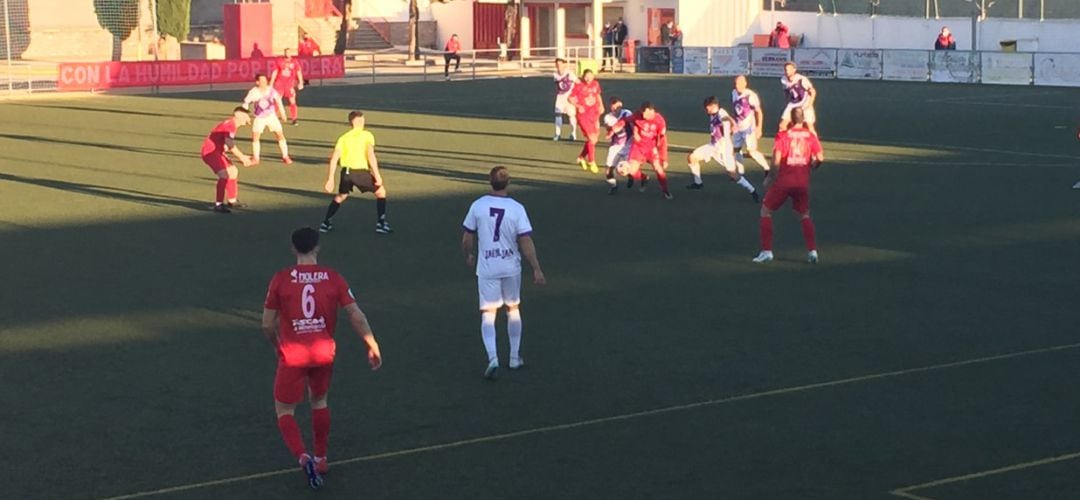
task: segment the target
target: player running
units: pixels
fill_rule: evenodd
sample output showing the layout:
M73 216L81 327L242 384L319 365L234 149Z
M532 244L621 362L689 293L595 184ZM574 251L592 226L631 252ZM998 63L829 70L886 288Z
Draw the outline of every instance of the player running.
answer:
M604 124L607 128L606 136L610 141L606 162L606 181L609 186L609 195L615 195L618 190L618 184L616 178L616 173L625 173L628 169L629 156L632 144L628 130L625 126L616 127L620 122L624 122L633 116L633 112L623 107L623 103L619 97L612 97L610 101L610 112L604 116Z
M631 179L628 183L628 188L632 186L635 180L639 182L639 191L644 192L649 176L641 171L641 166L646 163L651 164L661 188L664 198L669 200L673 198L669 190L664 163L666 156L666 144L661 143L666 135L666 121L650 102L646 101L641 106L639 111L624 121L625 126L632 126L632 143L629 161L629 174Z
M493 191L473 202L463 222L462 252L469 267L475 266L478 284L482 337L489 360L483 377L493 381L500 365L497 353L495 320L499 308L506 306L510 350L509 369L519 369L525 364L520 354L522 327L520 307L521 257L525 257L533 271L533 280L536 285L546 285L545 277L540 267L531 234L533 230L524 206L508 196L507 190L511 177L505 166L497 166L490 171L489 180ZM478 243L478 253L473 252Z
M252 126L252 154L254 164L258 164L260 160L261 144L261 134L268 129L275 134L281 152L283 164L289 165L293 163L288 153L288 146L284 135L281 121L286 116L281 96L270 84L265 74L257 74L256 79L257 85L248 92L243 104L245 108L252 107L255 116Z
M262 319L262 331L277 352L278 362L273 389L278 427L288 449L298 461L312 488L319 489L329 468L327 459L330 416L327 400L336 348L334 337L339 307L345 310L350 324L366 345L368 361L372 370L378 370L382 363L380 349L366 317L357 304L345 279L331 268L318 265L319 235L313 228L301 228L292 233L292 248L297 264L281 270L271 280L265 301ZM300 430L294 417L297 405L307 393L312 411L313 456L306 450Z
M738 171L733 151L732 132L735 122L732 118L724 109L720 107L718 99L713 95L704 100L703 106L709 121L710 143L699 147L688 155L688 165L693 177L693 181L686 189L697 190L703 189L704 185L701 176L701 163L712 159L724 167L731 180L748 191L755 203L759 201L759 196L753 185L742 175Z
M303 90L305 85L301 66L299 62L291 56L291 49L286 48L284 52L284 58L278 60L270 78L270 84L289 104L289 118L294 126L298 124L298 110L297 95L298 91Z
M815 125L816 117L813 105L816 99L816 90L808 78L798 73L795 63L789 62L784 65L785 76L780 78L789 102L782 115L779 130L783 131L789 128L792 120L791 113L795 108L804 110L805 123L808 129L817 136Z
M764 124L764 115L760 99L757 93L749 88L747 79L745 75L740 75L735 78L732 93L732 107L736 124L736 129L733 138L736 164L738 165L740 174L744 173L743 162L744 164L743 149L760 165L767 174L770 166L764 155L758 150L758 142L762 136Z
M325 233L333 230L332 219L354 188L362 193L373 192L376 198L377 220L375 232L379 234L389 234L393 232L387 218L387 193L374 150L375 142L373 134L365 129L365 118L361 111L353 111L347 116L352 129L339 137L329 164L328 175L324 188L327 193L335 193L334 173L340 161L341 168L340 179L337 185L337 194L329 205L324 220L318 229Z
M578 161L582 169L598 174L599 170L596 160L596 145L599 139L599 120L604 108L602 96L602 90L592 70L587 69L583 74L581 82L575 85L572 93L568 100L575 109L578 126L585 135L585 143L579 156Z
M251 158L244 154L235 143L235 136L238 128L249 124L252 120L247 110L242 107L236 107L233 111L232 117L221 122L213 129L203 142L201 149L201 156L203 161L214 173L217 177L216 196L213 211L220 213L231 213L230 208L242 208L246 206L238 202L238 169L230 162L226 153L232 154L245 166L251 166Z
M570 104L569 99L576 83L578 83L578 79L575 73L569 69L566 59L558 58L555 63L557 68L554 77L557 92L555 103L555 132L554 141L561 141L562 135L563 115L566 115L570 122L572 127L571 140L576 142L577 123L574 115L576 111L574 107Z
M804 109L796 108L791 112L792 126L789 130L780 132L776 138L773 156L773 162L776 167L769 174L775 177L775 183L769 187L761 207L760 232L762 250L753 262L760 263L769 262L774 259L772 249L773 227L772 213L782 207L788 198L792 198L792 207L801 220L802 230L808 252L807 259L808 263L818 263L818 257L815 239L815 229L809 213L809 190L810 170L818 168L824 160L823 150L817 136L806 126Z

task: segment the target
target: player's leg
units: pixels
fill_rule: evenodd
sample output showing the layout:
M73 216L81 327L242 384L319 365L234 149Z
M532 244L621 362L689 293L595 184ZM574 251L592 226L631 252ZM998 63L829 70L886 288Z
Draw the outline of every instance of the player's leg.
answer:
M738 169L738 164L735 158L732 142L728 140L724 140L716 146L714 160L723 165L730 179L748 192L756 203L759 201L759 196L755 188Z
M792 202L792 208L800 219L801 227L807 251L807 261L810 263L818 263L818 254L816 244L816 230L810 215L808 190L805 188L798 188L791 191Z
M589 145L588 158L590 171L593 173L598 173L599 169L596 160L596 148L599 141L599 117L593 117L588 121L589 129L587 132L587 142Z
M673 195L670 193L667 180L666 169L662 161L658 156L654 156L651 160L653 169L656 174L658 184L665 199L673 199Z
M812 106L807 106L804 110L804 119L806 123L808 128L815 136L819 135L816 126L816 112Z
M321 479L315 471L313 458L307 453L299 427L295 419L295 413L296 405L302 400L307 384L307 369L283 366L279 364L275 378L274 387L275 410L277 417L278 427L284 441L291 454L295 457L307 476L310 487L317 488L321 486Z
M619 167L621 156L622 147L613 145L609 147L605 163L606 168L605 175L605 180L609 187L609 195L612 195L616 193L618 188L617 181L615 176Z
M712 145L704 145L697 148L689 154L687 159L688 167L693 177L693 182L687 186L687 189L699 190L704 187L703 181L701 175L701 165L704 160L712 155L711 151Z
M214 211L222 213L229 213L230 211L225 205L228 182L228 170L229 164L228 160L224 155L216 154L209 154L202 157L203 162L210 168L217 178L216 185Z
M770 165L768 161L758 148L758 141L756 129L750 129L745 132L744 139L744 145L748 153L753 160L758 163L767 174L770 169Z
M563 111L565 103L561 98L557 98L555 106L554 122L555 128L555 134L553 140L558 141L561 139L562 128L564 121L564 115Z
M572 128L571 135L571 141L577 141L578 125L576 115L576 109L574 106L567 104L566 108L567 115Z
M328 407L328 394L332 372L332 365L326 365L308 369L308 392L312 410L312 422L313 448L316 471L320 474L325 474L328 470L328 442L330 427L330 411Z
M509 344L510 348L509 369L517 369L522 367L524 363L520 354L520 349L522 337L522 321L520 305L521 274L500 279L503 300L507 308L507 317Z
M791 111L796 107L792 104L788 104L783 111L779 125L779 131L787 130L791 122Z
M270 123L269 128L274 134L281 153L283 162L287 165L291 164L292 162L289 152L288 145L283 131L283 127L280 121L277 117L274 117Z
M376 232L380 234L388 234L393 232L387 218L387 197L388 193L386 187L381 185L374 190L374 192L376 199L377 217Z
M496 343L496 332L495 321L498 308L503 307L501 280L497 279L478 278L479 301L481 314L481 335L487 355L488 363L483 376L489 380L493 380L499 367Z
M772 213L781 207L785 201L787 197L786 191L775 186L767 192L762 204L760 212L759 226L761 250L758 256L753 259L753 262L760 263L769 262L773 260L773 222Z
M226 194L227 203L230 208L244 208L247 206L239 202L238 197L238 168L232 165L229 165L226 170L227 177Z
M327 209L324 220L320 226L319 231L325 233L333 230L332 219L338 211L343 203L348 199L349 195L354 188L354 186L349 175L342 169L340 176L338 191L337 195L333 197Z
M265 124L264 126L258 117L253 124L252 141L252 164L257 166L261 161L261 136L264 129L265 131Z
M289 91L289 95L288 100L289 106L288 108L289 118L294 126L298 124L298 94L295 88L294 88Z

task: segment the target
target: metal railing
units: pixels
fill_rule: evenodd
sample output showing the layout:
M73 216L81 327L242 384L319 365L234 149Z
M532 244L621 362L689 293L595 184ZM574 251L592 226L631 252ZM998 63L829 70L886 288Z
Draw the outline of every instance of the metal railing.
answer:
M56 91L57 74L57 65L53 63L9 60L0 65L0 97L50 91Z

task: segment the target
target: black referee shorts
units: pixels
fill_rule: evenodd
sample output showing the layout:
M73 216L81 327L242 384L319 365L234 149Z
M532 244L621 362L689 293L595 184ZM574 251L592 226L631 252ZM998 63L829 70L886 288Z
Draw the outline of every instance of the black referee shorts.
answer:
M358 189L361 193L374 192L376 191L375 181L369 170L351 170L342 168L340 173L339 194L350 194L354 189Z

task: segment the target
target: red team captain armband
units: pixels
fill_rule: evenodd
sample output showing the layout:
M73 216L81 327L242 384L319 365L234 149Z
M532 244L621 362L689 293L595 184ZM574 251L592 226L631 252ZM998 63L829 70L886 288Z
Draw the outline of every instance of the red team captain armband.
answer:
M333 333L336 326L338 308L354 304L355 300L347 283L339 274L328 268L315 265L299 265L282 270L275 275L270 284L264 307L279 312L278 347L279 364L290 367L311 367L331 364L334 360L336 348Z

